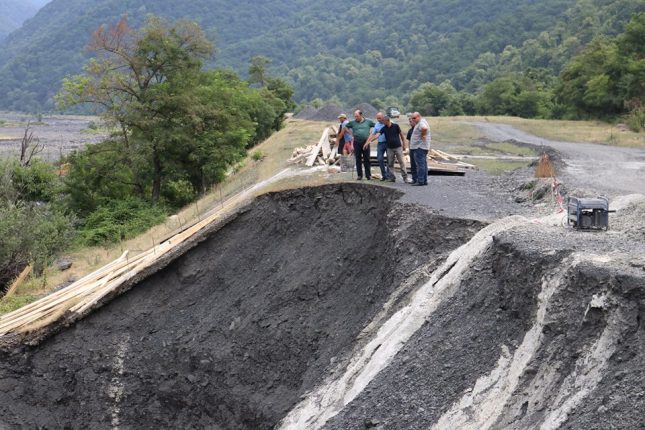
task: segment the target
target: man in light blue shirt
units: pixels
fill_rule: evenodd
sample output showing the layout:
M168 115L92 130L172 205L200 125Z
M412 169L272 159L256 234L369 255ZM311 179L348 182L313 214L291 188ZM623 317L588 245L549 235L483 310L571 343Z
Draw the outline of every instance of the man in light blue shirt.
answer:
M389 178L389 173L387 167L385 163L385 155L387 148L387 146L384 134L380 133L380 132L384 125L384 115L381 111L376 114L376 120L377 122L374 128L371 136L369 137L368 142L370 142L378 136L377 147L377 159L381 173L382 179L380 180L384 181Z

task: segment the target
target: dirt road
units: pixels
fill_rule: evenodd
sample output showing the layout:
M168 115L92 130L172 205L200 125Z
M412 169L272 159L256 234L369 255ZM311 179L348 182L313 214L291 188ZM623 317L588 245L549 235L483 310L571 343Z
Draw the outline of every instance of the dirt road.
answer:
M641 193L645 191L645 149L631 148L592 144L555 141L538 137L517 129L510 125L484 122L469 122L468 124L478 127L487 138L497 141L515 140L535 145L549 146L561 153L567 166L564 175L566 182L576 187L596 191L603 194L614 195L637 192Z

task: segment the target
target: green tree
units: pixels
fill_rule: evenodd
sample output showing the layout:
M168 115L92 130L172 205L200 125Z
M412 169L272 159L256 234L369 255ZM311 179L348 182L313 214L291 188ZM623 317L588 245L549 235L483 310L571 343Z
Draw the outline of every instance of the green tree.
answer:
M210 97L207 83L201 70L203 61L212 54L212 46L195 23L179 21L172 25L152 16L142 30L131 29L124 18L112 28L101 27L93 35L90 47L97 56L87 64L85 74L66 79L58 99L62 106L89 103L101 106L106 120L119 126L120 136L113 138L112 152L121 155L114 158L124 163L130 174L120 182L127 182L139 193L149 190L151 202L157 203L161 196L164 181L180 167L205 174L204 157L186 157L192 147L223 144L212 139L227 122L221 119L227 114L217 108L217 100ZM228 151L209 151L226 156ZM207 177L201 182L209 182Z
M438 116L448 107L451 97L450 90L445 87L438 86L431 83L425 83L416 91L411 94L409 103L412 110L417 111L425 115Z
M258 55L251 58L250 64L248 70L248 74L249 76L248 80L251 85L257 84L262 87L266 86L268 78L266 67L272 61L262 55Z

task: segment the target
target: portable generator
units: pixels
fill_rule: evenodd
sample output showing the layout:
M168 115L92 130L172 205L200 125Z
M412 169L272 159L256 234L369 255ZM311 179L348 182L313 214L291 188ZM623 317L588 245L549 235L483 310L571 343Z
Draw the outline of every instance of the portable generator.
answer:
M608 229L608 214L616 211L610 211L608 199L603 197L591 198L583 198L569 197L567 205L567 224L572 226L577 229L592 230Z

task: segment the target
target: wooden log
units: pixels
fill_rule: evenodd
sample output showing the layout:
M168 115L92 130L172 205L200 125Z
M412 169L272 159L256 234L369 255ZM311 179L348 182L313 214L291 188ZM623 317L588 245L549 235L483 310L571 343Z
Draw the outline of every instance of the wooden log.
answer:
M5 297L10 297L14 294L16 290L25 280L32 270L32 265L30 264L23 269L19 275L14 281L6 292Z

